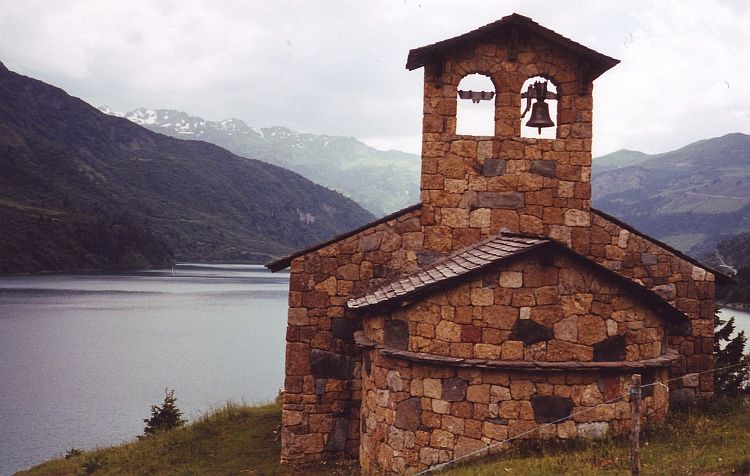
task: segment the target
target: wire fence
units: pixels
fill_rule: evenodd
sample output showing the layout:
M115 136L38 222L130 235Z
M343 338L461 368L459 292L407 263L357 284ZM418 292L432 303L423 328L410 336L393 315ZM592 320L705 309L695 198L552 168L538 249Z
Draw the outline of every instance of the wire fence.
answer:
M587 413L596 409L600 406L614 403L620 401L625 400L625 395L620 396L603 402L591 407L570 414L564 417L554 421L537 425L536 427L512 436L501 441L498 441L445 462L439 463L431 466L415 474L414 476L419 476L444 470L461 462L477 458L488 454L494 449L506 445L515 440L536 432L543 428L567 421L579 415ZM669 389L667 383L675 381L682 380L686 377L691 377L699 375L718 372L745 366L750 366L750 362L746 361L745 362L705 371L689 373L682 376L654 382L637 386L638 395L640 396L640 391L645 388L659 385ZM637 387L630 385L625 393L632 396Z

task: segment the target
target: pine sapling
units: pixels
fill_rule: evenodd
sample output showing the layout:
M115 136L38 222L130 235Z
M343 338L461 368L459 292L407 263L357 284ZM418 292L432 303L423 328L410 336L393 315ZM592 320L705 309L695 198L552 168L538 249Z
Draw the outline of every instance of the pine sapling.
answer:
M144 430L144 434L148 435L163 431L167 431L184 425L187 421L182 418L182 413L176 404L176 399L174 396L174 390L169 390L165 388L165 398L162 406L154 405L151 406L151 417L143 420L146 424Z

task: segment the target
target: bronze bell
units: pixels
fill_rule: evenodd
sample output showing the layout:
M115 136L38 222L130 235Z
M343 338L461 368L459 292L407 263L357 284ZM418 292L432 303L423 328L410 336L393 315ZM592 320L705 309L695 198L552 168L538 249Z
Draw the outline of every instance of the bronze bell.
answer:
M527 105L521 117L523 118L531 107L531 115L525 126L538 128L538 132L541 133L541 128L546 127L552 127L556 125L549 116L549 107L544 99L557 99L557 94L547 91L547 81L542 82L538 81L529 86L527 92L521 94L521 97L527 99ZM531 99L536 99L535 103L531 104Z
M538 128L538 132L541 133L541 128L551 127L555 126L549 114L549 106L543 99L536 102L532 105L530 118L526 124L527 127L534 127Z

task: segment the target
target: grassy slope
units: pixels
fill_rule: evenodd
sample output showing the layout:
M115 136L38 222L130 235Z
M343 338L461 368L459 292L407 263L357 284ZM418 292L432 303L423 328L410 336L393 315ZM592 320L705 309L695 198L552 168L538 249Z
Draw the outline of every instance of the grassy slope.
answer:
M280 446L276 433L280 420L280 405L253 407L229 405L224 408L184 428L116 447L97 450L73 458L52 460L19 475L64 475L87 474L83 468L86 463L102 462L93 475L127 475L250 474L254 475L293 474L278 465ZM642 449L643 473L653 475L724 474L750 474L750 404L730 403L715 404L706 411L689 411L676 414L669 426L647 432ZM599 443L579 442L563 447L547 444L539 448L518 449L478 462L457 467L442 474L454 475L536 475L565 474L576 475L629 475L629 449L625 441L607 440ZM328 467L305 471L306 474L341 474L354 473L354 469ZM742 467L742 472L732 473Z

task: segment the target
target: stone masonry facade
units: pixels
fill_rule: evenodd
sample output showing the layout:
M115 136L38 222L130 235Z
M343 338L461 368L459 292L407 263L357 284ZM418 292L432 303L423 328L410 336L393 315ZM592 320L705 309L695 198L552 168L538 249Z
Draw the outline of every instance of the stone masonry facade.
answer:
M625 395L631 373L638 372L649 383L713 368L714 273L693 260L591 207L592 80L616 62L519 16L512 15L468 34L410 52L409 69L424 67L424 103L421 203L323 244L267 265L274 270L291 267L282 425L282 462L299 464L358 459L366 473L409 473L462 455L585 408L597 409L526 437L596 437L621 431L629 417L628 402L602 403ZM547 248L518 252L414 294L355 309L351 300L462 253L498 236L526 236L551 242ZM463 77L474 72L489 76L495 87L495 135L491 137L456 135L457 87ZM538 75L548 79L557 90L556 140L521 138L521 90L525 81ZM645 417L658 422L666 416L668 399L711 396L713 379L707 374L672 383L670 392L660 385L650 387L644 399Z

